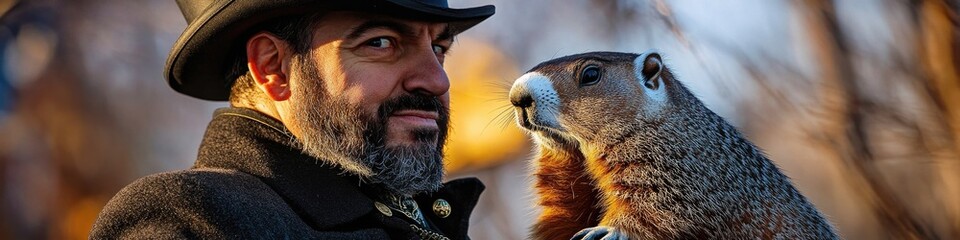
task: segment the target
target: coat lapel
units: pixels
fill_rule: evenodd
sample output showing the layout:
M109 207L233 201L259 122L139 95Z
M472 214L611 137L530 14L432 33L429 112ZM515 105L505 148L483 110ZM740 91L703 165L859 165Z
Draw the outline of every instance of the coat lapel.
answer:
M415 199L427 220L433 224L446 235L452 239L468 239L467 233L470 215L485 187L477 178L462 178L445 183L443 187L437 192L415 196ZM442 215L441 209L433 209L442 200L447 202L450 210L448 215ZM437 208L442 208L442 206L437 206Z

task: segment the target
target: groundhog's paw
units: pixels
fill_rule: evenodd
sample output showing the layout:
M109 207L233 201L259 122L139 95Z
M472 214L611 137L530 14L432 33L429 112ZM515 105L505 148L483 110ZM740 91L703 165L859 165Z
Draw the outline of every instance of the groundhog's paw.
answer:
M598 227L587 228L580 231L573 236L570 240L627 240L629 239L626 234L621 230L617 228L609 226L596 226Z

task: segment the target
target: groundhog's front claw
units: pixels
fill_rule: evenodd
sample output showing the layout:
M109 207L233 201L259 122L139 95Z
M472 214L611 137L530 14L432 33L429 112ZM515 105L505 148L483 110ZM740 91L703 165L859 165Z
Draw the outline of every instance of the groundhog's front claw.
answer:
M619 229L614 227L606 226L596 226L598 227L587 228L580 231L573 236L570 240L627 240L629 239L625 233Z

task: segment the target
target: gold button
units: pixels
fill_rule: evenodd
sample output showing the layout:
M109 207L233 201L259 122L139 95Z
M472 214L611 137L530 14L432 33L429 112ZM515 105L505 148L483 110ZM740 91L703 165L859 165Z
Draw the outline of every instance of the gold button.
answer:
M445 218L449 216L451 213L451 207L449 203L445 200L443 199L437 199L433 204L432 208L434 213L441 218Z
M375 207L384 215L388 217L391 217L392 215L392 211L389 207L382 203L378 202L374 202Z

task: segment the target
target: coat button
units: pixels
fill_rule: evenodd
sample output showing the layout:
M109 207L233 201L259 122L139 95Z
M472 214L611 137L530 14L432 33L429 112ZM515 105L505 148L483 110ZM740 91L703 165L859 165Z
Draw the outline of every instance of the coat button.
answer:
M449 216L450 215L452 210L450 205L446 200L442 199L437 199L433 204L432 209L435 214L441 218L445 218Z
M378 202L374 202L375 207L384 215L388 217L391 217L392 215L392 211L389 207L382 203Z

